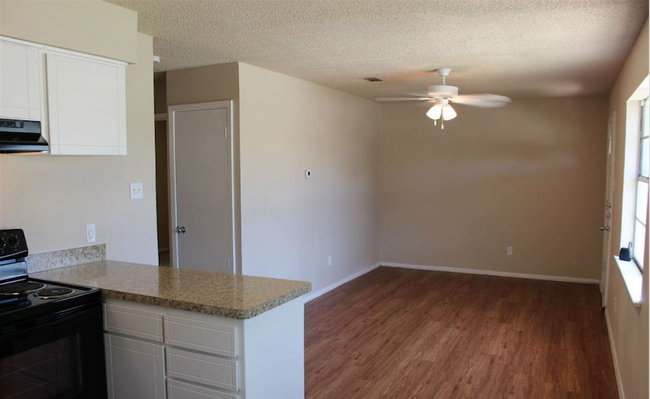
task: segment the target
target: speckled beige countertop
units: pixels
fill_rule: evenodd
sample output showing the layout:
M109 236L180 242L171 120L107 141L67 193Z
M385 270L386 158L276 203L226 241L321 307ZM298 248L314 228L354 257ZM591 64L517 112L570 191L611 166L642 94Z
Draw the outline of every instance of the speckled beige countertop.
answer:
M146 265L113 261L98 261L30 274L30 277L57 282L99 288L105 297L191 311L237 319L249 319L311 291L311 284L307 282L237 275L222 273Z

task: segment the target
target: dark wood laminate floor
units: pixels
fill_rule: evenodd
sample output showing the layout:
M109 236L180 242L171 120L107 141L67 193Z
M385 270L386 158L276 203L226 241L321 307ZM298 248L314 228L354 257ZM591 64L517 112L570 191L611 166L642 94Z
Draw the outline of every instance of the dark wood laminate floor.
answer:
M449 399L453 398L564 399L603 399L618 398L616 383L604 316L600 308L600 296L598 286L391 268L381 267L306 304L306 399Z

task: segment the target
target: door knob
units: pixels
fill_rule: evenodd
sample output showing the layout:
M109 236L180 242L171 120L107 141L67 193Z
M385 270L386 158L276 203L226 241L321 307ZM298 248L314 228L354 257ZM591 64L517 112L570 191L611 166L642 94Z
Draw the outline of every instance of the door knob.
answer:
M610 226L601 226L600 229L601 231L605 231L610 232L611 229Z
M180 234L180 233L184 234L186 231L186 230L185 226L179 226L176 228L176 232Z

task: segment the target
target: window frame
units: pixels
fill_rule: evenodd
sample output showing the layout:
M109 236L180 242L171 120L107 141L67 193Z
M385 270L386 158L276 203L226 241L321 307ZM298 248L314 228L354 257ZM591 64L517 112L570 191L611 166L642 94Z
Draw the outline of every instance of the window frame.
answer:
M643 161L648 162L648 160L644 160L643 153L644 140L650 141L650 132L645 131L646 122L650 122L646 120L648 112L650 97L647 97L640 101L640 120L638 144L638 158L635 199L634 218L633 232L632 235L633 240L632 259L641 272L645 271L643 263L646 259L637 259L636 254L636 246L638 242L636 235L636 224L638 223L642 225L645 230L644 238L640 244L640 245L644 245L648 235L648 230L646 220L641 220L638 216L637 211L639 200L639 183L645 183L650 185L650 181L649 177L642 174L643 168ZM644 252L644 258L649 255Z

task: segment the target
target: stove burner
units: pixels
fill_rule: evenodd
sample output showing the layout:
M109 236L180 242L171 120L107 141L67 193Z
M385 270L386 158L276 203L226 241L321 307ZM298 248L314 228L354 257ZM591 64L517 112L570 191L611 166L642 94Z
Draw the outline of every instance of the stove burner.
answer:
M41 283L33 282L17 282L9 284L0 286L0 296L16 296L25 295L42 289L45 285Z
M45 299L52 299L64 297L72 293L74 291L69 288L64 288L46 288L39 291L35 294L38 298Z

